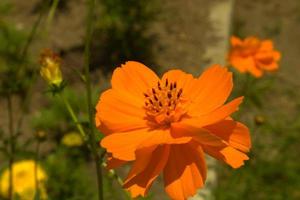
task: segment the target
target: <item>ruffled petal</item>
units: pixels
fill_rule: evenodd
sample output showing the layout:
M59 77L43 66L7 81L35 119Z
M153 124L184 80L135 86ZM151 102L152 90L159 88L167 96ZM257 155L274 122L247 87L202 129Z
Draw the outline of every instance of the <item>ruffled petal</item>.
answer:
M109 135L102 139L101 143L102 147L107 149L108 152L112 153L113 157L122 160L128 161L137 159L135 154L136 150L160 145L165 144L175 144L188 143L192 138L188 136L175 137L171 134L170 129L155 129L151 130L147 129L141 129L137 130L127 132L116 133Z
M206 126L202 128L196 124L190 124L178 123L173 125L172 127L176 133L178 135L182 137L182 135L187 136L192 136L193 140L202 146L205 152L217 159L222 160L234 168L238 168L244 164L244 160L248 160L247 155L240 151L248 152L250 148L251 144L249 133L248 129L240 123L228 119L219 122L212 125Z
M135 160L135 152L138 146L143 142L149 138L153 132L151 132L147 129L139 129L137 130L112 134L105 137L101 140L101 147L106 148L107 152L111 153L114 158L122 160L127 161Z
M192 125L181 123L173 123L171 129L172 135L174 135L174 137L189 137L193 138L194 141L196 141L201 144L213 146L224 146L226 143L223 142L222 139L206 130L202 128L196 127Z
M277 69L278 69L278 64L277 62L280 58L280 53L276 51L262 51L260 52L259 52L255 55L256 61L259 67L265 70L269 71L273 71Z
M231 36L230 41L230 42L233 47L242 45L243 43L241 39L237 37L233 36Z
M176 82L178 87L183 89L183 91L182 95L191 99L195 96L196 96L198 92L201 88L200 89L198 84L197 86L197 79L196 79L190 74L184 72L180 70L171 70L163 74L162 81L164 84L167 78L170 83Z
M281 58L281 53L278 51L273 51L273 57L275 61L279 61Z
M196 127L201 128L208 125L216 123L230 116L230 115L238 110L238 106L242 103L243 99L243 97L239 97L224 105L207 114L190 118L185 118L179 123L182 123L186 125L190 125Z
M249 130L246 126L241 123L228 119L226 119L214 124L204 127L204 129L208 130L210 133L227 142L231 146L235 148L244 152L248 152L251 147L251 142Z
M244 72L249 71L249 68L256 68L256 64L254 58L250 56L246 57L237 56L237 57L232 58L231 63L233 66L241 72Z
M192 104L189 108L190 112L192 112L194 116L195 114L200 115L208 113L214 110L224 104L230 94L232 90L233 85L232 78L232 73L228 71L228 69L219 65L215 65L208 68L199 78L194 86L200 89L192 91L197 94L194 98L191 98Z
M259 50L262 51L272 51L274 47L273 44L272 40L265 40L261 42Z
M245 154L234 148L230 146L222 147L204 146L202 146L204 151L211 156L219 160L221 160L228 164L229 165L234 168L238 168L244 165L244 161L249 159L249 157Z
M204 158L204 154L201 147L195 144L184 144L182 145L171 145L171 147L168 161L164 169L164 175L165 189L168 194L172 199L177 200L185 200L189 197L194 195L199 188L203 187L206 177L206 166Z
M118 91L124 91L129 94L133 95L139 98L144 99L143 93L147 91L147 90L155 85L159 79L157 76L152 70L141 63L133 61L129 61L122 65L122 66L115 69L113 73L111 82L112 86L112 88Z
M111 154L108 154L107 159L107 169L114 169L119 167L127 163L127 161L117 159L111 156Z
M152 135L139 146L139 148L151 147L152 146L163 144L182 144L187 143L191 141L192 137L185 135L177 136L179 135L174 135L174 132L170 132L172 131L169 129L162 129L158 131L153 131Z
M261 69L256 65L249 65L248 68L248 70L254 77L259 78L263 75L263 70Z
M100 130L106 135L111 133L116 132L128 131L147 127L147 122L144 118L145 116L145 112L143 108L143 102L139 99L129 95L127 95L120 91L112 90L114 89L109 89L101 95L99 102L96 107L96 122L98 121L97 125Z
M143 149L137 152L137 159L134 164L123 186L130 191L132 197L134 198L140 195L145 196L152 184L156 178L164 168L168 159L170 149L169 145L165 145L158 147L154 150L150 148Z
M133 178L145 170L149 163L152 157L153 152L156 150L157 150L157 146L150 146L152 147L147 147L141 148L136 150L135 155L136 153L136 159L133 164L124 182L124 184L125 184L131 180Z

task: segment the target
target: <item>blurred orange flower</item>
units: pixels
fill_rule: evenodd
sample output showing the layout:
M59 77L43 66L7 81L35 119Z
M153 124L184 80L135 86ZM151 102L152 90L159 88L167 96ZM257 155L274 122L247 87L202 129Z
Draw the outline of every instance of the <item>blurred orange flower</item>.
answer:
M235 112L242 101L243 97L236 98L228 103L224 104L231 92L233 86L232 79L232 73L228 72L226 68L216 65L209 68L198 78L178 70L171 70L165 73L160 80L155 73L141 63L131 61L114 70L111 82L112 88L102 94L96 108L96 120L98 128L106 135L101 142L102 147L106 148L109 156L108 161L108 168L115 168L130 161L135 161L124 183L124 188L130 191L132 197L144 196L159 174L163 172L166 191L172 199L183 200L195 194L197 189L203 187L206 177L206 168L204 152L228 164L233 168L237 168L243 165L245 160L249 159L245 152L249 151L251 144L248 128L241 123L233 120L230 115Z
M249 72L250 73L257 78L262 76L265 71L274 71L278 69L278 62L281 56L280 52L274 50L273 43L271 40L260 40L255 37L247 37L246 39L242 40L239 38L232 36L231 39L231 49L228 58L230 64L238 70L243 73Z

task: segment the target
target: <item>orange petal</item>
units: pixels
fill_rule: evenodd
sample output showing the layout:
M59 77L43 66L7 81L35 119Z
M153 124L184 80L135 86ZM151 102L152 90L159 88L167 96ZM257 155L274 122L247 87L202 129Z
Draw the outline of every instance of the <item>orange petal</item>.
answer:
M110 155L108 155L107 162L107 169L112 169L117 168L125 164L127 161L121 160L114 158Z
M208 131L202 128L194 127L194 126L181 123L173 123L171 129L172 134L176 137L188 136L193 138L194 141L196 141L201 144L213 146L224 146L225 144L222 140L222 139L217 136L212 134Z
M258 66L263 69L269 71L273 71L279 68L277 63L278 55L280 58L279 52L267 51L264 51L257 53L255 56Z
M243 73L247 72L247 66L251 65L255 65L254 61L253 59L248 57L249 58L242 57L238 55L230 55L229 60L230 64L240 72Z
M197 84L197 79L196 79L190 74L184 72L180 70L171 70L165 73L164 74L162 78L162 82L165 82L167 78L169 82L176 82L178 87L183 89L183 96L186 96L192 99L197 93L197 90L198 92L200 88L199 87Z
M125 184L131 180L133 178L145 170L152 157L153 151L157 150L157 146L150 146L152 147L147 147L139 149L136 150L136 160L135 160L133 165L124 182L124 184Z
M226 119L214 124L205 127L203 128L209 131L209 132L222 139L228 142L230 146L245 152L248 152L251 146L251 142L249 130L246 126L241 123L231 120Z
M239 97L224 105L220 107L208 114L195 117L182 119L181 123L199 128L203 128L203 127L208 125L213 124L222 120L228 117L233 113L238 110L238 106L240 105L243 100L243 97Z
M248 70L254 77L259 78L263 75L263 70L257 67L259 66L255 65L249 65L248 68Z
M147 128L142 129L126 132L116 133L109 135L102 139L101 143L102 147L106 148L108 152L112 153L113 157L122 160L130 161L131 160L135 160L136 157L135 152L137 149L141 149L149 147L156 146L164 144L177 144L186 143L190 141L191 137L187 136L179 137L174 137L171 133L169 129L156 129L150 130Z
M279 66L277 65L279 64L274 61L271 62L267 64L261 63L259 63L259 67L263 69L264 70L269 71L273 71L277 70Z
M277 51L273 51L273 57L275 61L279 61L281 58L281 53Z
M157 76L152 70L141 63L133 61L129 61L120 67L116 68L113 73L111 82L112 86L112 88L118 91L125 91L125 92L133 95L142 99L144 99L143 93L147 91L150 88L157 84L158 79L159 80Z
M98 123L98 127L105 135L110 134L114 132L128 131L136 129L143 128L147 127L147 122L148 121L144 120L145 112L143 108L143 104L144 102L134 97L112 89L110 89L102 94L99 102L96 107L96 119L101 123Z
M107 152L111 153L113 157L122 160L128 161L135 160L135 152L137 148L140 144L146 140L151 136L152 132L145 128L146 129L140 129L132 131L117 133L112 134L105 137L101 140L101 147L106 148Z
M274 46L273 48L273 44L272 40L265 40L261 42L260 49L258 50L265 51L269 51L273 50Z
M163 144L182 144L187 143L191 141L192 137L184 135L178 136L173 134L170 130L171 129L160 129L162 130L154 131L153 131L152 135L139 146L139 148L151 147L152 146Z
M133 198L134 198L140 195L145 196L153 182L163 169L165 166L168 159L168 157L170 149L169 145L163 145L165 146L160 146L155 149L152 153L152 154L147 153L141 152L137 154L137 159L130 173L131 175L129 179L128 178L126 182L125 181L124 188L127 188L130 192Z
M244 161L249 159L249 157L245 154L237 150L230 146L224 147L226 148L207 146L202 146L205 152L219 160L221 160L228 164L229 165L234 168L238 168L244 165Z
M196 85L199 89L193 92L196 93L197 91L197 95L192 100L192 104L189 109L193 114L191 115L199 115L208 113L224 104L230 94L232 90L233 85L232 80L232 73L227 71L228 69L219 65L215 65L208 68L199 78Z
M235 68L241 72L244 72L249 71L249 68L254 68L256 65L254 58L250 56L247 57L237 56L233 58L232 57L231 63Z
M230 41L231 45L233 46L237 46L242 45L242 42L240 38L233 36L231 36Z
M164 169L164 175L165 189L168 194L172 199L177 200L185 200L196 193L197 189L201 188L204 184L206 177L206 166L204 158L204 154L201 147L194 145L184 144L182 145L171 145L171 147L168 161Z

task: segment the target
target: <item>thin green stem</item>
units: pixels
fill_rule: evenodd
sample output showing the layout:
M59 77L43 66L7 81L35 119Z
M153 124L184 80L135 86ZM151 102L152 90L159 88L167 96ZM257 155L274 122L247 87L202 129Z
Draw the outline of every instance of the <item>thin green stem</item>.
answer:
M39 156L40 146L40 142L38 138L37 141L35 152L35 161L34 170L35 184L35 188L36 196L39 192L39 187L38 174L38 170Z
M21 72L20 71L24 66L26 57L29 49L37 33L38 27L40 26L42 18L43 18L44 14L44 12L42 8L38 17L32 27L30 33L24 46L21 52L20 56L21 62L20 66L17 71L17 74ZM33 82L35 82L38 73L34 73L34 74L31 80L28 88L26 92L26 95L23 101L22 100L21 110L21 114L16 124L16 133L17 135L20 131L23 121L25 114L26 109L30 102L30 98L32 95Z
M47 22L47 27L46 25L47 33L49 29L53 20L53 18L55 14L56 10L58 6L59 0L54 0L52 4L48 15Z
M85 141L87 141L87 135L84 130L75 113L72 107L69 102L65 97L63 94L59 93L59 97L60 96L68 111L79 132Z
M21 62L25 62L24 61L27 55L28 50L34 39L34 38L36 35L38 28L43 17L43 12L40 12L39 16L38 17L32 27L30 33L24 46L21 52Z
M122 181L121 177L119 177L115 171L116 170L110 169L108 171L109 177L116 180L119 185L123 186L123 179ZM130 200L131 198L132 200L131 196L128 191L124 190L126 197L126 198ZM102 163L102 165L105 169L107 166L107 164L106 163Z
M13 172L14 154L14 138L13 121L13 115L11 94L8 94L7 97L8 116L9 124L9 128L8 126L9 132L9 146L10 150L9 157L9 189L8 193L9 195L9 199L12 200L13 198Z
M91 85L90 74L89 70L90 64L90 50L93 33L94 26L93 19L94 14L95 0L87 0L87 18L86 37L84 55L85 70L85 74L86 82L85 82L87 94L88 109L90 126L89 137L93 155L94 157L95 164L97 176L98 186L98 194L99 200L103 200L103 186L102 173L101 164L102 162L100 157L97 151L97 147L96 145L97 143L94 130L94 116L93 118L94 113L92 104Z

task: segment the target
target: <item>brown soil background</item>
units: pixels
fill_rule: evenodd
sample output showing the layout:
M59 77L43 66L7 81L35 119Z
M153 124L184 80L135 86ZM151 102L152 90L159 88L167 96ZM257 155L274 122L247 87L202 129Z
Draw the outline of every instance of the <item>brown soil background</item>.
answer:
M295 91L300 89L300 72L299 68L300 42L300 1L296 0L236 0L235 3L233 17L233 31L242 36L254 35L264 38L270 38L274 40L276 46L283 54L280 71L277 73L282 81L277 83L277 89L268 94L270 100L266 109L269 115L275 114L271 108L278 107L285 111L277 117L287 117L299 113L296 107L298 103L290 99L287 94L292 86ZM162 71L172 67L181 68L189 72L194 73L205 67L212 62L205 55L205 50L223 38L218 38L209 22L208 17L210 8L216 3L223 0L188 0L184 1L180 0L162 0L163 7L159 18L153 25L149 31L158 35L157 48L155 51L155 59ZM72 66L80 70L83 62L82 53L74 52L69 50L82 45L84 34L84 25L85 9L83 0L73 0L68 3L67 11L57 14L52 25L50 32L46 35L41 34L32 47L31 52L33 56L37 56L41 48L46 47L65 52L63 70L65 75L76 88L78 85L74 76L68 66ZM29 29L37 16L32 13L32 7L39 1L35 0L12 0L15 6L8 20L13 22L21 29ZM36 92L33 96L33 102L29 112L34 115L37 114L39 108L45 105L41 91L44 86L43 82L39 80L36 87ZM109 87L109 77L103 77L100 68L93 75L93 80L96 85L105 88ZM7 112L5 102L1 102L0 107L2 111L0 114L1 127L7 127ZM158 191L155 199L166 199L161 187L154 184L154 191ZM29 135L32 131L25 120L24 129ZM18 108L15 108L16 118ZM19 100L15 99L16 106Z

